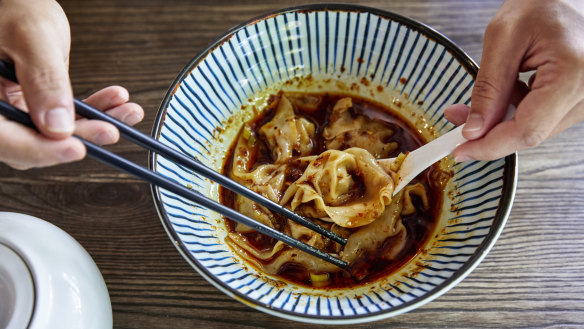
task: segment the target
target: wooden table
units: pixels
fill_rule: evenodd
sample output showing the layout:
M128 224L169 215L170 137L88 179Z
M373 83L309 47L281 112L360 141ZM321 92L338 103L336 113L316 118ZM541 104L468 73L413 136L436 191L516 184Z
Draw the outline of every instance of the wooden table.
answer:
M91 160L44 169L17 171L0 164L0 210L25 213L50 221L69 233L85 247L101 270L110 293L115 328L279 327L308 328L312 326L285 320L256 311L226 296L198 275L179 254L168 238L157 216L150 193L149 185ZM379 322L351 327L495 327L584 326L584 141L584 125L580 124L538 147L519 154L519 182L513 210L503 234L490 253L472 274L445 295L415 311ZM262 13L304 2L292 1L284 4L274 0L264 2L215 0L190 1L184 0L63 0L62 4L70 20L72 33L71 74L75 94L81 98L106 85L119 84L129 89L133 99L146 109L146 118L137 128L150 133L157 109L168 87L184 65L227 29ZM483 31L502 1L478 0L405 0L383 1L363 1L367 5L393 11L419 20L436 28L465 49L475 60L480 61ZM121 142L110 149L138 163L147 165L147 153L133 144Z

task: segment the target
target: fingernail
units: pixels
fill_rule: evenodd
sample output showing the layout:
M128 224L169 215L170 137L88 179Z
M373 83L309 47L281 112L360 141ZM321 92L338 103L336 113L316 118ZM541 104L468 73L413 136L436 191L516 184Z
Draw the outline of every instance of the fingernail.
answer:
M469 132L473 132L478 131L482 128L483 124L483 121L482 116L477 113L475 113L471 112L465 124L464 131Z
M63 150L59 153L60 161L64 163L76 161L81 159L82 155L83 154L80 154L76 148L72 147L67 147L67 148Z
M52 132L59 133L66 133L73 132L74 128L72 117L72 113L68 110L64 108L54 108L45 113L45 123L48 130Z
M458 163L458 162L462 162L472 160L471 158L465 155L458 155L454 157L454 161Z

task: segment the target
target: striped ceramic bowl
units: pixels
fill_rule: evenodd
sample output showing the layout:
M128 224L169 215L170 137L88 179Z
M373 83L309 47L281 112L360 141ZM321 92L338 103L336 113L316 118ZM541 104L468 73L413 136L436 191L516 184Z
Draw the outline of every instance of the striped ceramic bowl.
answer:
M220 171L226 152L242 124L253 116L253 109L263 109L269 96L277 91L338 92L359 95L381 103L401 103L400 111L431 139L454 128L443 116L443 108L452 103L469 103L477 65L452 42L428 26L395 14L370 8L345 5L312 5L282 10L254 19L227 32L186 66L169 89L158 113L153 133L158 140ZM411 310L436 298L454 286L475 268L491 248L502 230L510 211L516 184L516 154L497 161L461 163L453 166L455 173L446 189L442 213L433 238L426 247L427 252L420 254L393 275L363 286L337 290L314 290L275 280L245 264L224 242L226 230L220 215L162 189L153 188L154 199L163 225L180 253L198 272L221 291L253 308L289 319L315 323L344 324L379 320ZM218 200L218 188L216 184L159 156L151 155L150 166L154 170L213 199Z

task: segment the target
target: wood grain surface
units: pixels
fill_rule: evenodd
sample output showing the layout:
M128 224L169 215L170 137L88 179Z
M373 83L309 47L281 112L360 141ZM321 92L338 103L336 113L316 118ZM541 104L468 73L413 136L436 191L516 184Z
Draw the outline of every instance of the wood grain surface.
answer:
M106 282L112 303L115 328L253 328L259 327L300 328L318 327L286 320L259 312L226 296L197 274L178 253L167 236L156 213L148 185L89 159L81 162L44 169L17 171L0 164L0 210L24 213L42 218L62 228L80 242L95 260ZM508 223L496 245L482 263L464 280L449 292L417 310L382 321L350 327L355 328L411 327L416 328L457 328L584 327L584 124L579 124L536 148L519 153L519 180L516 198ZM120 0L65 0L60 1L71 22L72 44L70 73L75 93L79 99L107 85L116 84L124 86L131 92L132 99L146 109L146 119L136 127L150 133L156 112L167 89L183 66L228 29L263 13L305 2L254 1ZM462 47L471 57L480 62L484 29L502 2L487 0L407 0L379 1L352 1L406 15L434 27ZM139 164L147 165L147 153L135 145L123 141L108 148Z

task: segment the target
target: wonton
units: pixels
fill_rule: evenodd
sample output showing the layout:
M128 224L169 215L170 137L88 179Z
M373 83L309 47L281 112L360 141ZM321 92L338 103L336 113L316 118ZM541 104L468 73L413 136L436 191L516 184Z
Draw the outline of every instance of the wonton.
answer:
M411 228L424 231L415 233L416 237L428 236L433 226L435 208L427 190L431 184L413 183L392 198L396 174L380 167L376 160L407 151L416 145L402 145L397 141L415 143L410 131L397 131L381 119L369 117L358 109L362 101L347 97L311 95L307 97L295 94L290 102L284 93L273 98L269 111L247 124L239 135L232 152L228 157L230 171L226 173L234 180L328 229L348 239L344 247L241 196L233 194L228 205L240 212L301 241L340 258L356 268L352 277L335 266L266 236L244 225L231 222L226 242L241 256L261 271L273 275L278 275L295 282L317 287L350 285L360 280L382 274L385 268L389 268L412 257L424 242L411 240Z

